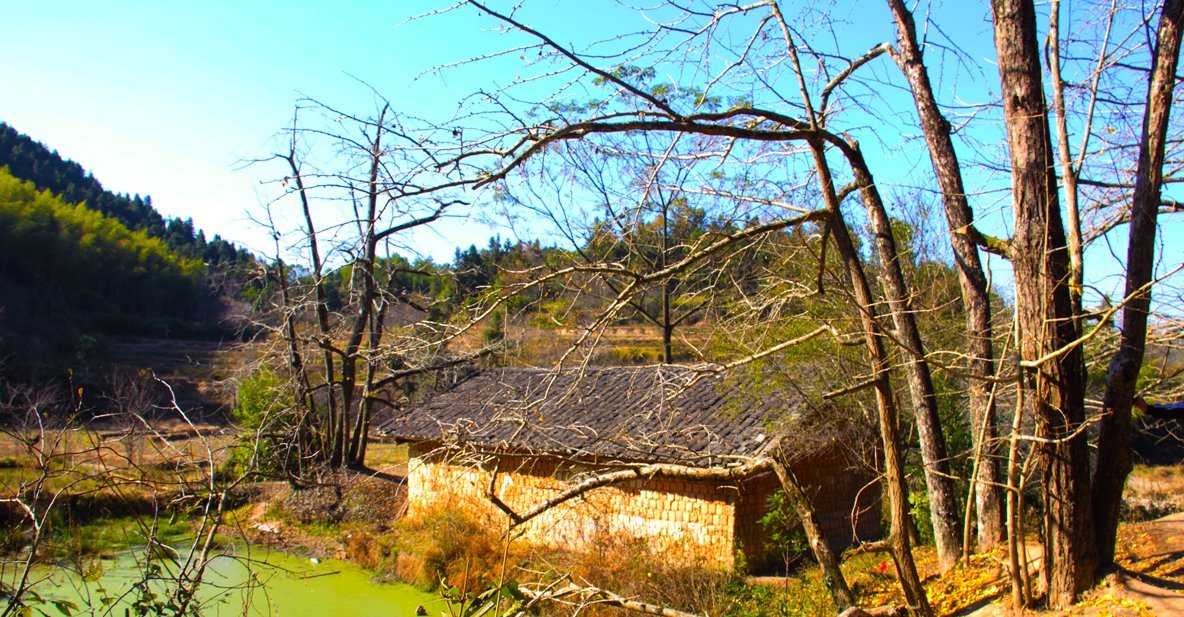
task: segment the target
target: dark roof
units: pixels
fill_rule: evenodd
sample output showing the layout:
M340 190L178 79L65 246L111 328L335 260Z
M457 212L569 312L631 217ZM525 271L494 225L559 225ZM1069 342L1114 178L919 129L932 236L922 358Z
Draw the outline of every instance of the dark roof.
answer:
M798 395L759 386L756 379L700 375L680 366L594 368L558 373L549 370L501 368L480 371L379 427L380 434L404 441L452 441L477 447L635 461L674 462L698 466L713 466L725 463L728 457L757 455L771 442L770 435L801 403Z

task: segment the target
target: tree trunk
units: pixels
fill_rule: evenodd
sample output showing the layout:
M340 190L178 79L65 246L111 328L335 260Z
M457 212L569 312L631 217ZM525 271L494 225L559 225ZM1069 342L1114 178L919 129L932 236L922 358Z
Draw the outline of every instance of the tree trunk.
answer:
M1053 105L1056 116L1056 128L1059 157L1062 170L1061 176L1064 183L1064 196L1071 278L1070 291L1076 318L1080 319L1083 311L1082 299L1084 284L1083 246L1078 198L1078 175L1072 162L1064 97L1065 85L1062 76L1060 61L1060 0L1053 0L1050 7L1048 45L1047 55L1054 99ZM1106 52L1104 44L1100 54L1104 57ZM1091 130L1087 123L1085 131Z
M276 262L277 278L281 293L281 300L284 313L284 324L283 335L287 342L288 360L291 382L295 390L294 400L297 416L295 431L296 441L295 470L284 467L290 478L293 472L296 477L303 477L305 464L312 446L311 412L314 408L313 391L300 349L296 321L297 310L292 301L287 281L288 274L283 259L277 257ZM280 253L277 239L276 255Z
M910 519L899 429L899 417L889 379L889 359L882 342L883 333L877 320L874 300L861 262L843 217L822 143L818 139L810 141L821 191L831 216L828 226L849 276L861 318L861 325L873 375L873 385L876 394L879 429L883 449L890 517L890 534L889 541L903 592L911 614L928 617L933 614L913 559L908 529Z
M932 379L923 344L909 300L910 293L899 262L899 254L888 215L858 144L851 140L846 153L854 171L855 181L862 187L861 192L873 231L880 263L879 278L887 299L897 337L904 346L904 368L918 433L927 489L932 511L932 522L940 569L943 573L954 567L961 555L961 519Z
M352 467L364 467L364 442L368 437L370 388L374 375L374 359L360 352L364 333L369 332L368 350L374 353L381 341L381 329L376 328L373 320L380 294L375 278L378 242L377 227L379 189L379 174L381 169L382 141L385 117L390 104L383 107L375 124L375 134L369 145L370 165L366 186L366 217L357 223L363 242L363 254L355 263L355 276L361 275L359 306L350 337L345 349L342 373L342 383L344 407L341 424L340 446L342 455L339 464ZM357 380L359 359L366 365L365 381L357 403L353 402ZM348 414L356 408L357 415L352 439Z
M327 301L323 281L323 265L320 254L316 227L312 217L310 203L302 172L296 160L295 141L285 159L292 172L301 204L306 227L306 237L310 252L313 268L314 303L320 337L319 341L323 356L323 372L327 403L327 416L322 434L318 440L323 446L329 448L329 452L321 451L317 455L321 461L332 459L332 451L337 440L336 431L339 413L334 385L336 381L335 364L332 348L332 342ZM291 336L295 336L294 329Z
M1013 610L1027 608L1030 601L1029 588L1027 584L1027 558L1025 542L1022 529L1023 512L1019 462L1019 434L1022 424L1024 405L1023 383L1017 386L1017 398L1009 442L1007 462L1007 479L1006 512L1009 570Z
M1153 277L1156 221L1160 203L1167 131L1184 26L1184 0L1168 0L1164 6L1158 29L1132 201L1127 257L1126 293L1128 300L1124 307L1119 349L1109 366L1098 448L1098 461L1093 478L1093 499L1097 546L1102 564L1113 563L1118 519L1124 485L1132 466L1129 444L1131 432L1131 410L1138 375L1144 356L1148 313L1151 295L1149 286Z
M1044 483L1045 559L1049 582L1049 603L1059 608L1074 603L1078 593L1092 585L1097 565L1097 549L1094 542L1089 480L1089 455L1084 427L1085 369L1070 291L1070 265L1058 200L1058 189L1041 77L1034 5L1030 0L994 0L993 7L995 37L1010 152L1015 230L1010 252L1015 281L1015 306L1021 332L1019 347L1026 368L1022 378L1032 382L1030 392L1038 432Z
M795 475L778 458L774 458L772 464L785 495L792 505L801 523L811 550L823 571L823 582L840 612L855 605L855 599L842 572L837 558L823 534L816 518L814 508L809 498L802 489Z
M996 443L996 414L990 384L995 372L992 341L991 310L988 285L977 247L967 234L959 232L973 224L974 216L966 195L959 162L951 136L950 125L938 106L918 42L913 17L902 0L887 0L897 25L898 39L897 62L909 82L942 196L950 240L958 272L967 325L970 381L969 400L976 441L976 450L982 453L975 489L979 547L985 549L998 545L1003 539L1004 527L1002 482ZM980 437L978 427L985 427Z

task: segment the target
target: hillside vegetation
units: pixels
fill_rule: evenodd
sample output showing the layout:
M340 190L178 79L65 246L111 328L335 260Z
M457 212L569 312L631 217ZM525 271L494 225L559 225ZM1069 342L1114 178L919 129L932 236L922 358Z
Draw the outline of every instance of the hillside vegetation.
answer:
M117 220L107 217L84 204L70 204L47 191L39 191L32 183L18 180L4 167L0 172L0 266L7 281L28 289L28 308L39 313L71 312L92 314L121 313L139 317L160 315L185 317L192 304L204 267L201 262L177 255L160 239L151 237L143 230L133 231Z
M80 165L0 121L0 375L21 380L61 379L67 367L98 373L104 372L103 352L114 337L130 335L169 338L223 338L237 335L244 322L224 320L235 301L247 296L256 263L253 255L216 235L211 240L188 219L163 217L153 206L151 198L112 193Z
M76 162L62 158L58 153L5 123L0 122L0 167L6 167L12 176L32 183L39 189L51 191L67 204L86 203L90 209L116 220L132 230L144 230L149 237L162 239L168 247L183 256L214 264L254 261L251 254L216 235L208 242L202 230L195 230L191 219L165 218L153 206L151 197L120 195L107 190L95 177Z

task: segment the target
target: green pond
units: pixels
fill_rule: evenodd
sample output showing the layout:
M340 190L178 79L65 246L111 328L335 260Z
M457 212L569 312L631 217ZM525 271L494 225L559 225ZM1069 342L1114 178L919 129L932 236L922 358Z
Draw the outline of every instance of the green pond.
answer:
M277 552L267 552L256 549L248 555L222 555L212 559L198 594L201 615L275 615L285 617L349 615L378 615L394 617L414 617L418 606L425 607L428 615L439 615L447 608L441 598L404 584L373 583L370 571L336 560L317 561ZM63 568L46 568L35 572L36 590L44 600L35 613L53 615L66 613L53 604L55 600L67 600L80 608L74 614L123 615L130 606L135 583L143 578L137 553L129 552L112 559L100 560L87 578ZM161 593L165 588L163 583L151 588ZM103 602L103 597L127 599ZM5 571L5 579L12 575Z

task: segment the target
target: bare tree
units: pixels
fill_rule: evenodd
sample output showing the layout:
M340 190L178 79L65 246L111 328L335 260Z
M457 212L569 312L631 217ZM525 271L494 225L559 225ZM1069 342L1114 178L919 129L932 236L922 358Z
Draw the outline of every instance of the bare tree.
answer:
M1003 511L999 467L994 455L995 427L994 397L989 383L995 372L993 359L991 309L987 279L976 245L964 230L970 229L974 219L951 134L951 125L938 106L918 39L912 13L900 0L888 0L897 29L897 48L891 53L909 82L930 153L936 178L940 186L963 299L968 340L971 414L975 428L976 442L984 461L979 467L975 488L979 543L982 548L989 548L999 543L1003 533Z
M1169 0L1163 6L1153 53L1142 135L1139 145L1134 191L1131 200L1125 296L1119 351L1112 358L1107 378L1097 459L1110 464L1096 466L1092 484L1096 531L1095 538L1103 565L1114 560L1115 541L1123 488L1132 466L1130 453L1131 423L1131 408L1135 393L1136 379L1144 360L1154 267L1154 250L1157 218L1161 205L1169 117L1174 94L1184 21L1184 2Z
M14 486L5 484L0 502L16 512L23 545L18 568L11 572L5 567L0 615L21 615L52 606L64 615L81 610L74 601L54 593L63 580L50 578L50 572L82 580L84 575L71 559L54 560L55 542L66 533L56 527L73 516L83 515L88 498L122 498L132 515L133 527L127 533L141 544L131 548L141 554L139 578L128 584L101 591L99 597L83 596L93 609L122 607L155 614L200 615L204 601L198 595L212 560L222 554L220 537L226 532L224 515L234 494L250 475L249 468L236 475L220 470L229 447L212 440L206 429L195 424L177 403L170 386L161 380L150 380L123 389L131 398L114 397L104 425L120 427L143 442L133 449L121 435L122 449L105 441L99 431L81 425L82 389L64 394L54 388L3 385L0 409L8 420L0 434L20 447L17 456L34 473ZM192 513L192 539L187 546L170 546L159 536L160 516ZM173 441L162 432L161 418L180 425L189 439ZM163 392L163 397L148 394L149 383ZM148 506L149 514L141 514L140 499ZM135 422L140 430L126 430Z
M1129 244L1124 346L1112 365L1100 442L1104 453L1118 458L1115 469L1100 465L1094 480L1098 494L1091 499L1085 425L1085 371L1080 342L1082 336L1073 301L1073 266L1057 199L1059 186L1044 95L1034 6L1029 2L993 2L995 32L1011 158L1015 230L1007 252L1015 271L1017 312L1026 380L1031 383L1032 402L1042 443L1045 496L1045 555L1050 603L1059 606L1071 603L1079 592L1092 584L1099 561L1111 559L1119 504L1129 462L1129 407L1146 333L1147 290L1152 278L1155 221L1162 182L1162 152L1179 50L1181 7L1177 2L1164 4L1152 69L1164 72L1150 81L1132 218L1144 219L1133 224Z
M459 184L438 173L429 138L417 132L430 130L398 115L384 99L374 117L352 116L311 100L303 105L329 118L328 125L300 126L298 113L288 134L287 152L274 156L288 168L281 183L284 193L272 207L294 200L299 212L294 250L302 249L310 261L306 276L299 276L277 259L277 278L280 289L281 334L296 396L296 412L301 419L295 436L302 461L338 466L363 466L372 419L377 405L391 405L391 393L405 379L465 360L442 356L446 342L460 330L426 320L414 290L408 286L409 275L422 275L395 251L401 234L432 224L461 201L447 193ZM405 307L421 317L410 322L392 315L397 307ZM310 312L315 319L310 330L301 318ZM328 154L317 148L318 142L327 142ZM277 226L278 214L268 214L272 225ZM286 253L285 247L277 241L277 253Z

